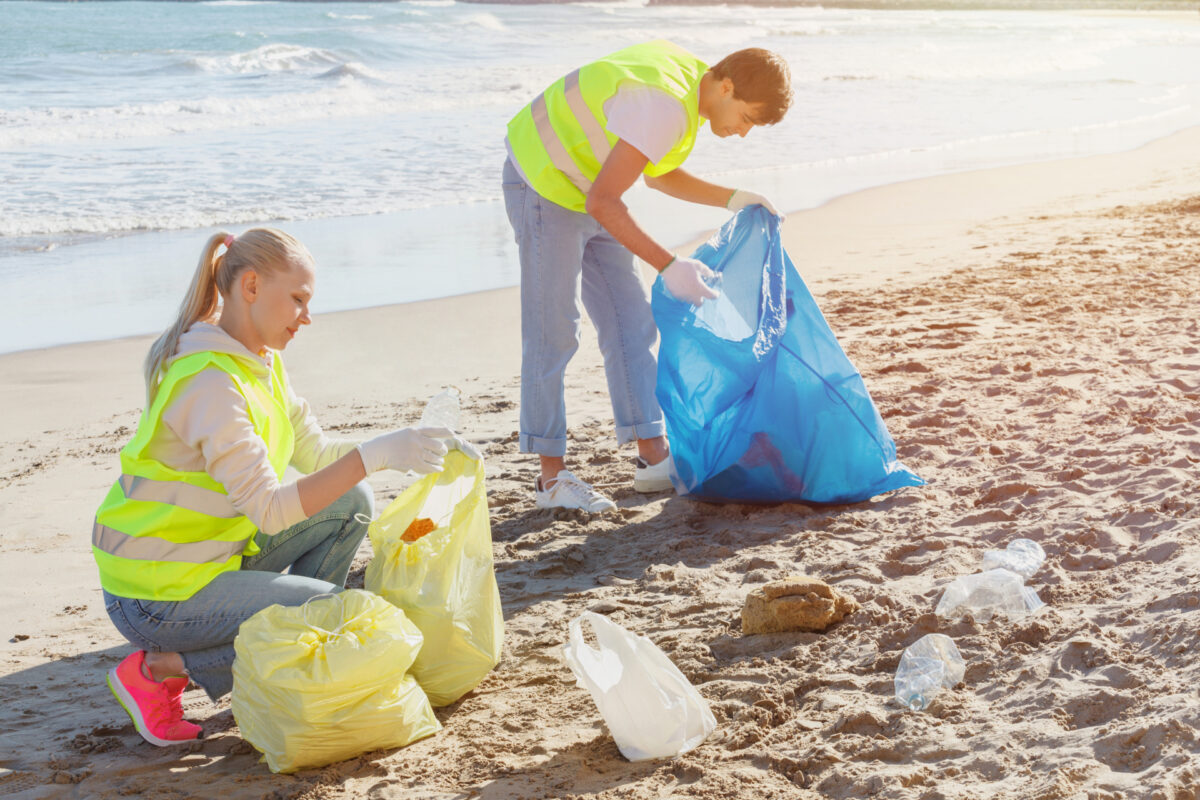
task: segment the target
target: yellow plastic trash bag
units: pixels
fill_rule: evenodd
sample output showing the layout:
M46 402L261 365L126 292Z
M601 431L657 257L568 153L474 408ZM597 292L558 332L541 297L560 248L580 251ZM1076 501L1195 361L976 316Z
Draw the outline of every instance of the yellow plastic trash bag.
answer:
M263 753L270 769L277 773L325 765L373 750L400 747L437 732L441 728L422 689L407 672L422 645L422 635L400 610L375 594L360 590L347 590L341 593L317 596L301 607L268 606L242 624L234 643L236 655L233 667L232 711L244 739Z
M472 459L456 449L445 456L443 471L425 476L393 501L371 525L369 531L374 553L365 574L365 586L401 608L425 636L425 642L411 670L435 707L449 705L474 688L499 661L503 636L503 620L493 563L492 544L482 461Z

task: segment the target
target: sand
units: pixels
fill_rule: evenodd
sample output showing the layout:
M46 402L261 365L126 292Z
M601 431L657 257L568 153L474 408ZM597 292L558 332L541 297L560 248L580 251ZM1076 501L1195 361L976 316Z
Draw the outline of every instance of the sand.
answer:
M172 750L144 744L104 686L103 673L130 651L105 615L87 541L95 508L118 472L116 455L137 422L143 338L0 356L0 612L0 796L28 798L669 798L1196 798L1200 779L1200 597L1200 474L1200 345L1195 284L1200 251L1200 130L1189 130L1130 153L976 172L881 187L788 217L786 245L876 400L905 460L930 484L839 507L713 505L632 491L630 450L617 450L593 331L568 374L573 464L585 479L607 486L620 510L607 517L536 510L530 497L535 461L516 452L518 316L514 290L320 317L287 351L293 382L330 430L364 436L415 420L424 399L446 382L466 392L465 432L487 455L496 567L508 630L502 661L477 690L438 714L446 729L424 742L289 776L272 775L239 735L227 702L213 706L196 690L185 695L185 709L207 732L203 742ZM707 699L720 724L703 746L675 760L632 764L622 759L586 691L576 687L560 651L571 618L590 608L657 642ZM1029 582L1048 606L1027 620L941 621L932 612L945 585L1018 536L1040 542L1048 562ZM822 579L863 607L825 632L742 636L739 610L750 589L798 572ZM904 712L892 698L892 676L904 648L929 631L951 635L967 662L965 681L920 713ZM406 485L404 477L386 473L371 481L382 504ZM350 582L358 586L371 552L365 543Z

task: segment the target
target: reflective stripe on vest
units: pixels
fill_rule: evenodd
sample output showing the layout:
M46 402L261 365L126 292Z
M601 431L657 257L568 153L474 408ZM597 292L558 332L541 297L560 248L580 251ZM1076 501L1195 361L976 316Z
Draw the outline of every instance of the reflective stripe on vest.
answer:
M698 127L698 86L707 68L698 58L668 41L659 41L630 47L573 71L546 89L508 123L507 148L521 175L540 196L570 210L586 212L586 198L600 169L609 155L617 136L608 134L604 105L622 85L629 82L655 88L679 100L688 116L687 132L663 158L643 168L646 175L662 175L681 165L693 147Z
M585 177L579 167L569 155L550 123L544 93L534 99L530 108L538 134L552 163L585 195L589 192L593 182Z
M553 164L568 177L577 188L585 194L589 192L593 182L584 175L565 149L549 119L544 92L533 101L530 108L538 134ZM597 160L602 164L610 153L611 148L604 130L603 122L594 115L584 99L579 84L579 70L575 69L564 78L564 96L577 123L584 132L590 147Z
M93 529L92 545L109 555L124 559L143 561L172 561L199 564L214 562L220 563L241 554L246 544L242 539L235 542L208 540L183 544L152 536L133 536L102 525L96 522Z
M594 156L602 165L612 150L608 141L603 122L596 117L584 99L579 84L580 69L576 69L564 78L564 92L569 108L584 132Z
M241 516L241 512L237 511L227 495L198 486L178 481L160 481L123 474L118 480L126 497L131 500L152 501L171 505L202 513L212 517L233 518Z

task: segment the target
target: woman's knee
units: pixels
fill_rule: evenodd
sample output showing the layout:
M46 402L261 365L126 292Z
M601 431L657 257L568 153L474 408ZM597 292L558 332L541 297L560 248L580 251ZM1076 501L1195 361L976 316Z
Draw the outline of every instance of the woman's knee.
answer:
M356 514L361 514L369 518L373 518L375 505L373 488L364 480L352 487L338 502L344 504L348 514L352 519Z

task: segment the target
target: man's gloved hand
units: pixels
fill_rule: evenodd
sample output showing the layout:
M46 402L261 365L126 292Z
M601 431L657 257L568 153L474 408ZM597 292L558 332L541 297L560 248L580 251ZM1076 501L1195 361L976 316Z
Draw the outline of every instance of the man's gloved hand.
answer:
M779 212L767 198L759 194L739 189L734 191L727 203L727 208L731 211L736 212L746 207L759 204L783 221L785 217Z
M700 260L677 256L663 271L662 277L667 290L675 299L699 306L704 300L718 297L719 293L704 283L705 279L712 279L714 273Z
M428 473L440 470L448 447L444 440L457 437L452 429L441 427L420 428L402 428L379 436L359 444L357 448L368 475L383 469Z

